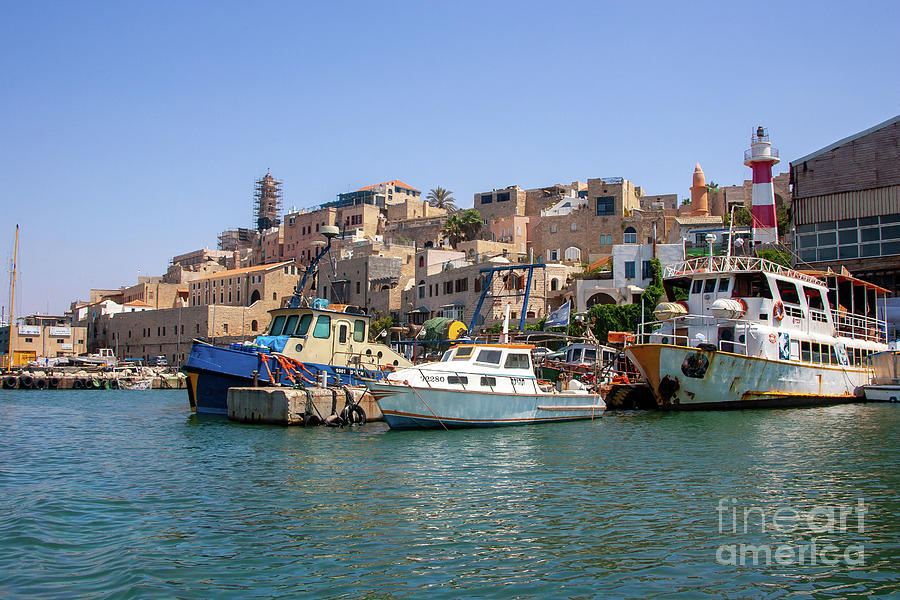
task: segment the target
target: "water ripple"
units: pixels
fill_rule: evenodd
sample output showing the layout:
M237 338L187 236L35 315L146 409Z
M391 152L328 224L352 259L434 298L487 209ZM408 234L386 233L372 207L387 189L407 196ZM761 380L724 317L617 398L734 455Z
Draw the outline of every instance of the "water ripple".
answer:
M692 598L889 597L900 592L896 566L900 557L900 464L900 407L889 405L858 405L811 409L682 414L620 413L589 422L484 431L389 432L382 423L351 430L242 426L215 419L187 416L184 392L2 392L0 399L0 594L5 598L129 598L133 597L334 598L516 598L677 597ZM869 507L864 528L814 535L807 528L789 532L734 529L717 507L754 508L767 514L788 507L805 519L822 506L852 505L861 497ZM728 565L716 559L725 544L800 545L814 541L843 548L856 543L865 546L865 564Z

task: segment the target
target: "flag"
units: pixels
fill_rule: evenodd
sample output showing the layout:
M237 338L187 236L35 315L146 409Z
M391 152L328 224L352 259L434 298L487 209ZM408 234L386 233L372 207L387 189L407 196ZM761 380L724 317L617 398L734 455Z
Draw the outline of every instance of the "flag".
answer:
M569 324L571 307L570 301L566 301L564 304L550 314L545 321L544 328L556 326L565 326Z

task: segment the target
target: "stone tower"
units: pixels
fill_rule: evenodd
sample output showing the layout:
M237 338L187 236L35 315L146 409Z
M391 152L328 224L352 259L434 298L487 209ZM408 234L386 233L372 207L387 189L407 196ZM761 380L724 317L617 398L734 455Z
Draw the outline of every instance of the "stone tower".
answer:
M268 171L265 176L255 182L254 203L254 214L257 230L261 232L273 227L277 227L280 223L282 192L281 188L282 182L276 180Z
M694 216L710 216L708 204L708 189L705 180L705 176L698 162L693 173L693 184L691 188L691 214Z

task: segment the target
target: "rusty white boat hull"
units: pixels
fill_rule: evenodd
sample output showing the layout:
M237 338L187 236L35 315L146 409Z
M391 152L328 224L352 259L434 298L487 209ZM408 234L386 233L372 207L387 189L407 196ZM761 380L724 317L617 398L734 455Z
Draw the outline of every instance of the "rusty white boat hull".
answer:
M626 355L641 371L649 385L660 408L672 410L771 407L835 404L862 400L862 387L871 381L872 369L861 366L820 365L750 356L715 350L706 350L692 347L647 343L626 347Z

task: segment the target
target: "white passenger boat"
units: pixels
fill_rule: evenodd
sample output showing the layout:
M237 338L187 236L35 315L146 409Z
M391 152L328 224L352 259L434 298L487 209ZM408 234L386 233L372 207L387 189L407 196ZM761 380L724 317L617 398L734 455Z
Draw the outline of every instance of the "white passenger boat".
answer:
M659 321L642 325L633 344L625 348L627 356L639 368L649 384L660 408L678 409L731 408L825 404L861 400L862 387L871 382L873 371L866 361L869 355L886 349L886 322L879 317L879 299L887 290L844 274L792 270L757 257L719 257L695 259L665 268L664 284L669 302L660 303L655 312ZM686 297L687 301L676 301L676 297Z
M517 344L472 344L459 345L445 352L440 361L394 371L385 380L365 382L378 404L388 425L393 429L501 426L596 418L605 410L605 404L599 395L580 389L559 390L550 383L539 381L535 376L531 359L531 345Z

